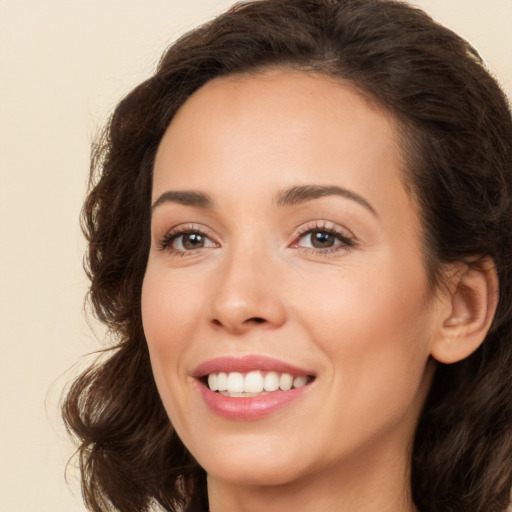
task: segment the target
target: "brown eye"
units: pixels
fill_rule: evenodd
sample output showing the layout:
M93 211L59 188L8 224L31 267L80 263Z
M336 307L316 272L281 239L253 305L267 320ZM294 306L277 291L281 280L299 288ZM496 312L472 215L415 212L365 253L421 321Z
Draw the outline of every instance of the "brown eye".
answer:
M309 236L310 236L310 242L312 247L321 249L324 248L329 248L334 246L336 242L336 238L333 234L323 231L312 231Z
M183 246L181 247L176 247L179 249L183 248L185 250L193 250L201 248L205 246L205 236L199 233L185 233L175 239L173 245ZM179 242L181 238L181 243Z
M312 250L317 250L320 252L331 252L330 250L335 251L339 249L349 248L354 246L353 239L344 235L336 230L329 228L315 228L307 231L302 234L294 246L299 247L308 248Z
M199 231L181 231L168 234L163 237L159 244L161 249L170 251L171 253L182 254L191 253L196 250L218 247L218 244L205 234Z

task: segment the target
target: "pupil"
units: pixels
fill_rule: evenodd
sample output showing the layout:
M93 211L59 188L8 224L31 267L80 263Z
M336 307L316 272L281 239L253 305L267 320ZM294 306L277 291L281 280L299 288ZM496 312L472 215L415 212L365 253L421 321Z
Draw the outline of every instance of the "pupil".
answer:
M318 231L313 233L312 241L312 245L317 248L321 248L332 247L333 243L333 238L331 234L324 232L318 232Z
M202 247L204 244L204 240L202 235L197 233L191 233L187 235L186 235L183 240L183 245L185 249L196 249Z

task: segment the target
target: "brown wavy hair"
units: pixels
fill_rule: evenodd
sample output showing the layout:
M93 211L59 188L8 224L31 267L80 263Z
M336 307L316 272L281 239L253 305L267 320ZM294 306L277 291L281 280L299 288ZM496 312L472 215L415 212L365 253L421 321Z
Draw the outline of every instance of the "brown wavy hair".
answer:
M150 204L153 160L161 138L179 107L199 88L213 78L240 73L254 73L270 67L318 72L348 82L398 120L407 168L405 179L418 203L423 226L425 265L433 287L438 286L440 264L480 256L490 256L496 264L500 285L499 305L494 322L482 346L467 359L452 365L438 364L429 396L421 415L413 446L411 486L415 504L421 512L504 512L509 504L512 479L512 119L505 95L484 67L475 49L454 33L436 23L423 12L404 3L390 0L257 0L238 4L217 18L182 37L165 52L154 75L134 89L119 104L93 150L89 193L83 209L83 228L89 244L85 267L91 282L89 298L98 318L107 325L115 340L109 352L74 381L63 402L63 418L77 442L85 504L93 511L147 512L156 503L168 511L207 511L206 475L176 435L162 405L152 375L141 319L140 296L149 247Z

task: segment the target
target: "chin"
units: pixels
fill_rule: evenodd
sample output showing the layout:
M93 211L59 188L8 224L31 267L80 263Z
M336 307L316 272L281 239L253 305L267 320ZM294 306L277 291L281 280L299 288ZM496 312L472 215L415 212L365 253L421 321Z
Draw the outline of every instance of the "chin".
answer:
M248 464L238 465L230 464L223 460L220 464L212 464L204 468L209 476L221 480L228 482L233 485L258 487L262 486L278 486L288 484L299 479L300 475L297 472L281 466L271 466L265 463L259 464Z
M299 478L304 471L303 466L298 463L295 449L291 454L286 450L272 448L268 443L264 446L248 441L239 447L234 446L223 448L218 447L213 450L205 450L205 456L198 455L197 459L199 463L205 470L209 476L238 485L259 486L270 486L287 484Z

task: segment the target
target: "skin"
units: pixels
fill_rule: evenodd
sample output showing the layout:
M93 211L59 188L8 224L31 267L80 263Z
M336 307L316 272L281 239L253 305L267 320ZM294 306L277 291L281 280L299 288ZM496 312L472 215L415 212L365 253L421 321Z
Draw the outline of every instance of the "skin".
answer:
M161 142L155 162L153 189L152 243L142 293L142 316L156 382L169 417L182 440L208 474L210 511L295 511L408 512L416 510L410 497L409 476L410 447L420 411L431 382L433 365L430 353L438 335L443 298L431 294L422 256L420 220L415 206L402 183L403 167L394 121L348 86L321 76L297 72L267 71L257 76L224 78L209 82L186 102L173 120ZM264 355L310 370L316 377L299 400L262 419L239 421L216 416L204 403L192 374L199 364L219 356ZM284 205L275 200L284 189L303 185L336 186L357 195L358 199L333 194ZM186 204L161 197L168 191L193 191L209 195L212 205ZM314 247L307 229L338 231L349 243L332 235L330 249ZM190 231L204 233L202 248L190 248ZM175 236L169 246L161 241L171 232Z

